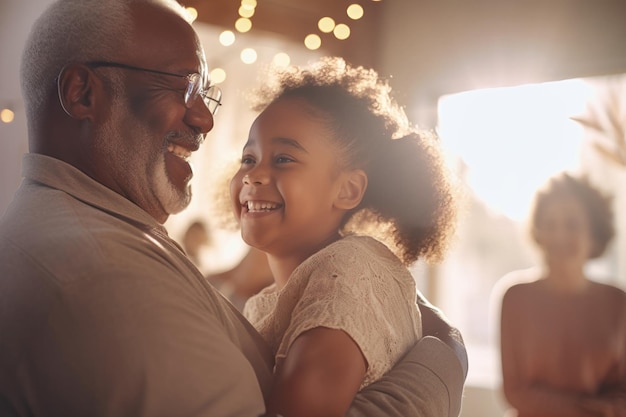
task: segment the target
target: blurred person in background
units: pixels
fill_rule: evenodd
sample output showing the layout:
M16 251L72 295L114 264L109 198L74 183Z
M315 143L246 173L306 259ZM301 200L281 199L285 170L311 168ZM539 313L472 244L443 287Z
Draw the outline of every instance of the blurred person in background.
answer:
M265 253L253 247L249 247L244 256L235 266L227 270L211 273L206 276L209 282L217 288L240 311L242 311L246 301L261 290L274 282L273 276L266 257Z
M542 256L542 264L540 268L512 272L503 278L505 285L500 314L500 334L503 389L506 400L516 410L511 413L520 417L626 417L626 293L619 288L594 281L584 270L588 261L601 256L614 236L614 229L611 199L592 186L587 179L562 173L549 180L546 186L537 192L531 214L531 235Z
M193 220L186 229L182 237L181 244L187 255L194 264L202 271L202 264L201 253L203 248L210 245L211 243L210 235L206 225L202 220Z

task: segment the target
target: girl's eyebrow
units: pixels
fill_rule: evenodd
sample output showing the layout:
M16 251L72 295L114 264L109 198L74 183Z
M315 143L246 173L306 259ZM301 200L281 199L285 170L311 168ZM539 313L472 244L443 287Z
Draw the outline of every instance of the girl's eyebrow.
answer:
M289 146L302 151L308 154L309 152L297 141L293 139L284 137L277 137L272 139L273 143ZM249 139L245 144L243 148L244 149L252 146L256 143L256 139Z
M308 151L297 141L293 139L282 137L277 137L272 140L273 142L286 145L297 149L302 151L306 153L308 153Z

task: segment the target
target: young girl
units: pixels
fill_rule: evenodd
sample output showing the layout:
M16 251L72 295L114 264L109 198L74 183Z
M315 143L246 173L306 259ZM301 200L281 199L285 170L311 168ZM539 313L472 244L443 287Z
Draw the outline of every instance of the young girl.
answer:
M275 283L247 302L244 312L274 350L276 357L274 388L268 402L268 411L287 416L343 416L357 391L383 375L421 336L421 322L414 280L407 267L421 257L440 258L455 221L455 200L435 136L418 134L390 95L390 88L371 70L352 67L339 58L325 58L309 69L291 68L275 74L277 79L259 90L257 109L262 111L253 124L243 151L240 168L231 181L231 197L244 241L266 253ZM368 231L387 242L388 246L368 235Z

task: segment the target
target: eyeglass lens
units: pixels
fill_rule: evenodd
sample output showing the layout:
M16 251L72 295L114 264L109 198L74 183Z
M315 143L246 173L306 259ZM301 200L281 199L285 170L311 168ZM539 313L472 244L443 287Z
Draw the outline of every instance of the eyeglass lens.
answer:
M202 80L200 74L190 74L188 77L188 86L185 95L185 103L187 107L191 107L195 99L200 96L213 115L215 115L221 104L221 90L215 86L210 86L205 90L202 89Z

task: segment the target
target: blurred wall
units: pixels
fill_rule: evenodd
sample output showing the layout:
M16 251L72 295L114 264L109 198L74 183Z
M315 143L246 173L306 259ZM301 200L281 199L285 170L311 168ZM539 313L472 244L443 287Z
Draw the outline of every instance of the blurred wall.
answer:
M622 0L527 0L523 1L481 0L392 0L385 4L385 13L378 61L381 72L393 75L392 84L400 93L401 99L413 112L422 111L416 117L424 124L435 124L434 104L441 95L480 88L495 87L626 72L626 23L626 2Z
M0 214L3 213L20 181L21 156L27 151L26 122L19 87L19 63L23 46L32 23L42 11L53 0L0 0L0 109L6 106L12 108L15 114L14 122L7 124L0 122Z

